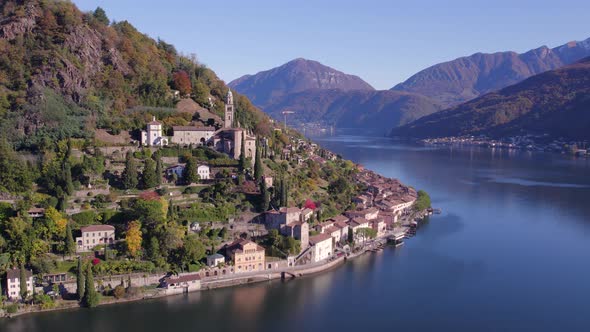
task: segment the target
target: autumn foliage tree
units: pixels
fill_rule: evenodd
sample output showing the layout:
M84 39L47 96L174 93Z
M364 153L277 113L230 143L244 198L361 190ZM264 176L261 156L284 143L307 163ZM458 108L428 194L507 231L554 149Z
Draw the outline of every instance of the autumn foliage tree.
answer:
M179 91L181 95L189 95L192 91L191 81L186 71L182 70L178 71L173 74L173 79L175 88Z
M132 257L136 257L141 248L142 237L141 228L141 224L137 221L132 221L128 224L125 238L128 252Z

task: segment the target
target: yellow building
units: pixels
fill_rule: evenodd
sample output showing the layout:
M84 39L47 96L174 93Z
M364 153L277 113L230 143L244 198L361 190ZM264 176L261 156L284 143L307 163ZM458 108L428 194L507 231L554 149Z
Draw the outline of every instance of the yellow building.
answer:
M231 258L234 265L234 273L240 273L252 271L260 271L265 269L265 249L252 241L244 239L237 239L226 248L226 255Z

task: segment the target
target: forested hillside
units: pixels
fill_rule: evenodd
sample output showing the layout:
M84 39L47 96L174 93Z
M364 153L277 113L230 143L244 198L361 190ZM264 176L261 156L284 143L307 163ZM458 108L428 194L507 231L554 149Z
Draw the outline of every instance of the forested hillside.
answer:
M178 90L181 97L189 96L202 106L220 114L224 106L223 99L228 89L215 73L192 57L183 56L171 45L161 40L155 40L137 30L127 22L110 22L105 12L99 8L93 12L83 13L70 2L46 0L5 1L0 4L0 135L19 149L42 150L53 141L68 138L92 138L95 128L106 129L114 133L141 128L150 117L145 107L169 119L163 123L182 125L191 120L174 113L175 96L172 90ZM260 131L263 125L259 126L265 117L253 107L244 96L236 96L237 117L242 125Z
M463 104L419 119L404 126L392 130L392 135L425 138L470 135L485 135L498 138L531 134L542 135L552 138L564 138L574 140L590 140L590 58L586 58L575 64L534 76L522 82L496 92L490 93Z

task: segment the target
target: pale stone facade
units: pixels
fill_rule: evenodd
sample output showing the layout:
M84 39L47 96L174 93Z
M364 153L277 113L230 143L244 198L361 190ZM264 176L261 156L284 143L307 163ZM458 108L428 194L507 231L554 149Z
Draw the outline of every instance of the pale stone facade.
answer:
M10 300L21 300L20 276L20 272L21 273L20 269L11 269L7 271L7 289L6 291L7 295ZM27 280L26 279L27 293L28 295L32 295L34 286L32 273L30 270L26 270L25 273Z
M228 246L226 249L227 256L230 257L234 265L234 269L235 273L240 273L252 271L260 271L265 269L265 249L252 241L243 239L238 239Z
M81 237L77 237L76 240L77 247L76 251L79 252L91 251L94 247L98 245L105 244L110 245L114 243L115 239L115 227L108 225L90 225L92 226L81 227Z
M209 180L210 178L210 167L206 165L199 165L197 168L197 172L201 180Z
M219 254L215 253L217 254L208 255L207 258L207 266L212 267L216 267L220 265L225 263L225 258L223 255Z
M214 127L206 127L184 126L173 126L173 135L170 139L170 142L176 144L185 146L190 145L196 146L201 145L206 145L211 139L214 135L216 131Z
M328 234L319 234L311 237L309 241L312 246L311 251L312 262L318 262L330 258L333 254L333 248L332 244L333 242L332 237Z
M146 131L142 131L141 143L145 146L164 146L168 144L168 139L162 135L162 124L156 120L153 116L153 120L147 124Z

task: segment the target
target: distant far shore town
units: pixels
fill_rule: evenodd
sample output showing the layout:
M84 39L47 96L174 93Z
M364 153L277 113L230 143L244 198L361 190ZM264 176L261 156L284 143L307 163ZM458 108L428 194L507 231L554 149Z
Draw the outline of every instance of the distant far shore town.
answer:
M418 142L427 145L448 146L457 145L470 146L474 146L486 148L509 149L513 149L533 151L539 151L560 153L580 157L590 157L590 143L587 141L570 141L562 139L549 139L543 135L539 136L533 135L526 135L522 136L517 136L500 139L494 139L483 136L466 136L423 139Z

